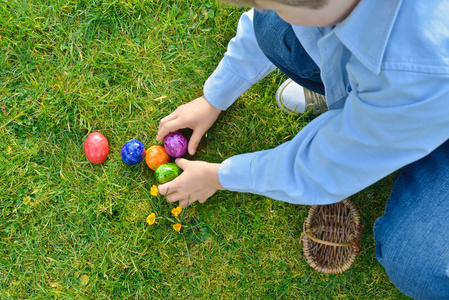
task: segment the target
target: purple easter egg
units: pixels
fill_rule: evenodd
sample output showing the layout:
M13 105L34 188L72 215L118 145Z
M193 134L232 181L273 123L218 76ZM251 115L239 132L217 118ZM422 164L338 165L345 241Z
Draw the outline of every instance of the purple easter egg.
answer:
M165 138L164 143L164 147L169 156L176 158L177 158L181 157L185 155L187 151L188 141L181 133L177 132L170 132Z

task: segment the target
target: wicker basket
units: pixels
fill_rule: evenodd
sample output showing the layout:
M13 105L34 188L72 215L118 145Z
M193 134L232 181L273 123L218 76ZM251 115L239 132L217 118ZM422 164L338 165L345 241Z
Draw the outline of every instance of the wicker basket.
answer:
M338 203L327 205L314 205L310 208L308 216L303 226L304 230L302 234L301 239L304 245L304 253L309 265L316 270L327 274L344 272L351 266L361 249L360 244L360 238L364 227L360 223L360 217L355 207L348 198Z

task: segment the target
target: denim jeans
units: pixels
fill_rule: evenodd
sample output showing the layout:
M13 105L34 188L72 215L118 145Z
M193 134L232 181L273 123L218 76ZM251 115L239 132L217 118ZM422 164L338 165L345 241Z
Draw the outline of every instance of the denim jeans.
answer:
M270 61L275 64L277 68L294 81L306 88L317 93L324 95L324 86L321 80L320 71L316 64L304 50L297 38L291 26L278 17L274 11L267 11L261 12L255 11L254 22L255 33L259 46Z
M376 244L376 256L378 260L385 269L390 279L401 292L416 299L449 299L449 140L425 157L400 169L395 179L391 194L386 205L385 214L377 220L374 226L374 232ZM268 58L285 74L299 84L318 93L324 94L324 89L319 74L319 69L305 51L296 37L291 26L278 17L274 11L255 12L254 21L254 28L259 46Z

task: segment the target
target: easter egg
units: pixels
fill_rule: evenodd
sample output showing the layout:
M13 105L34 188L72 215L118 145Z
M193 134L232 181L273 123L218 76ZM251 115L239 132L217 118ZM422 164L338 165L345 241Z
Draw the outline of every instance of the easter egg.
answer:
M91 163L96 164L100 164L104 162L107 158L109 151L109 146L108 141L104 135L98 132L94 132L89 134L84 143L84 150L86 157Z
M169 156L177 158L181 157L185 155L187 151L188 141L186 137L180 133L178 132L171 132L165 137L164 142L164 147Z
M156 170L160 165L170 162L170 158L169 156L163 147L159 145L153 145L146 150L146 154L145 159L146 163L152 170Z
M174 179L179 176L182 172L182 170L174 163L167 163L158 167L155 172L155 177L158 182L162 184L170 181Z
M131 140L127 142L126 142L122 148L121 151L121 157L124 162L129 165L134 165L140 162L144 159L145 155L145 148L143 143L137 140Z

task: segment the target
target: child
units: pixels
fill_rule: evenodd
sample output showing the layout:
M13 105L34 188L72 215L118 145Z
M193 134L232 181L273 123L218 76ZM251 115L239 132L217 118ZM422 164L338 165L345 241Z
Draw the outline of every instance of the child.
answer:
M421 299L449 299L449 133L449 6L449 2L441 0L248 0L256 9L243 14L239 22L236 37L229 42L228 49L218 67L205 83L203 96L183 105L161 120L157 139L161 140L171 131L187 127L193 129L188 152L193 155L202 136L216 120L222 110L226 109L246 90L276 67L294 81L278 92L278 101L291 109L305 107L304 96L296 93L299 84L317 93L325 94L328 110L313 120L290 141L270 150L238 155L217 164L180 159L176 162L185 171L178 178L159 187L161 194L168 193L167 199L185 206L195 201L204 202L219 189L253 193L296 204L326 204L338 202L356 193L400 168L384 215L375 223L376 255L397 288L408 296Z

